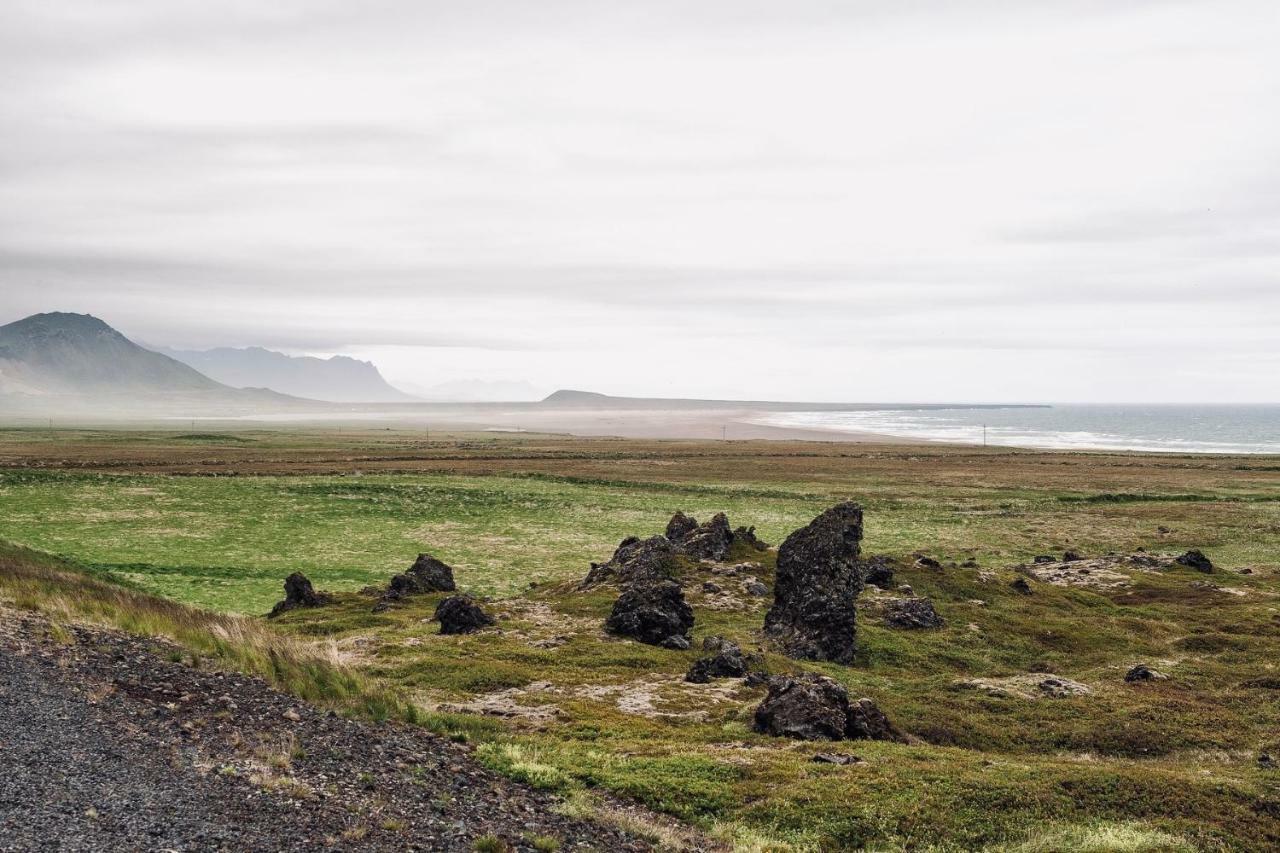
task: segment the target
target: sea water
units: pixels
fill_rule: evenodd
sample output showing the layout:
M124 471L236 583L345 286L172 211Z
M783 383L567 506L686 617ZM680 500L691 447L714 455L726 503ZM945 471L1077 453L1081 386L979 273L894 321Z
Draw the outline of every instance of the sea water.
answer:
M1122 450L1198 453L1280 453L1280 404L1238 405L1134 405L1058 405L1030 408L935 408L885 407L862 411L793 411L766 413L754 418L753 422L776 426L851 432L868 432L928 441L980 444L994 445L1033 448Z

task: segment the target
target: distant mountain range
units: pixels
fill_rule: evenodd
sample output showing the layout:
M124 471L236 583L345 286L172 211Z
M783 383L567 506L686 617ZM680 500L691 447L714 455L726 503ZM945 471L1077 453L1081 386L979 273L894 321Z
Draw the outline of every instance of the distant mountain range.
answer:
M325 358L292 356L259 347L243 348L219 348L201 351L193 351L158 348L158 352L184 363L222 384L237 388L263 387L292 396L335 402L414 402L416 398L393 387L385 380L374 364L344 356Z
M56 312L35 315L0 327L0 393L32 395L97 395L107 393L193 393L231 390L194 369L171 358L140 347L98 318L88 315Z

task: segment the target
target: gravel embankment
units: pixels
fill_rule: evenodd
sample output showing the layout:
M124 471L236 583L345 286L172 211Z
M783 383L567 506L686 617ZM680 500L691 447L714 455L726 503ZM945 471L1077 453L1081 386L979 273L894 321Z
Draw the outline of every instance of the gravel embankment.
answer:
M477 764L466 747L405 726L358 723L306 706L250 677L196 669L164 659L165 648L157 643L105 631L74 629L74 643L55 641L41 619L0 609L0 850L120 851L289 850L471 850L477 839L492 833L517 850L531 850L534 836L555 837L565 850L650 850L649 844L611 828L560 816L554 812L555 798L500 777Z

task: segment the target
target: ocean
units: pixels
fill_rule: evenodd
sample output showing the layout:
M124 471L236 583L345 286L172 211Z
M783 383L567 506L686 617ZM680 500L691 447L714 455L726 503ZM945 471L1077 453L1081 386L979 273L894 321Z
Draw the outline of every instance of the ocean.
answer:
M762 414L751 421L766 425L854 432L869 432L927 441L982 444L984 440L990 445L1033 448L1241 454L1280 454L1280 404L1252 405L1132 405L1057 405L1041 408L972 408L914 409L907 407L857 411L788 411Z

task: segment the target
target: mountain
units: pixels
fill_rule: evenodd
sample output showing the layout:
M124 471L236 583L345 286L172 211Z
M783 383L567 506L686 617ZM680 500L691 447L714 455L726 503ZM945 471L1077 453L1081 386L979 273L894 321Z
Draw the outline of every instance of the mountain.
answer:
M164 355L142 348L98 318L85 314L54 312L34 315L0 327L0 393L30 396L65 395L93 395L135 393L174 394L205 393L228 389L192 368Z
M243 348L218 348L202 351L162 349L158 351L177 360L226 385L237 388L268 388L281 393L313 399L337 402L412 402L415 398L389 385L374 364L344 356L335 356L325 359L313 357L296 357L258 347Z

